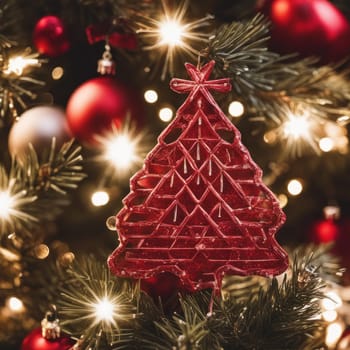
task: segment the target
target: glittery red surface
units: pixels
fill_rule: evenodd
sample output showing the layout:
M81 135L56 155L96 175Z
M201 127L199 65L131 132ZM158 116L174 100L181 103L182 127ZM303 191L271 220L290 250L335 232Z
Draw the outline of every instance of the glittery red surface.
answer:
M108 263L113 273L119 276L143 279L165 272L173 273L192 290L211 288L218 293L224 274L247 275L255 274L266 276L276 275L285 271L288 265L287 255L274 238L275 233L285 220L285 216L272 192L262 182L262 171L252 160L249 153L240 140L240 133L219 108L209 90L224 92L231 90L229 79L207 80L214 66L214 60L200 69L186 63L186 69L192 80L173 79L170 86L175 91L190 94L178 111L175 119L161 134L156 145L146 158L144 166L130 181L131 191L123 201L124 206L117 216L117 229L120 239L120 245L109 258Z

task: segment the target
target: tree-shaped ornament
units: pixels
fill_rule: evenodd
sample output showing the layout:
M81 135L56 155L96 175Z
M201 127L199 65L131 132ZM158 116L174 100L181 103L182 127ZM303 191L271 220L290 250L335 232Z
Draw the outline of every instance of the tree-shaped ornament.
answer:
M252 160L248 151L241 143L239 132L220 109L208 90L226 92L232 89L228 79L208 80L215 63L211 61L200 69L190 64L185 65L191 80L173 79L169 86L178 93L190 93L184 104L180 107L174 120L159 136L158 143L146 158L143 169L134 175L130 181L131 192L123 199L124 206L117 215L116 224L120 239L120 245L107 260L111 271L118 276L145 279L166 272L174 274L192 291L208 288L212 288L215 293L219 293L224 274L273 276L284 272L288 266L287 253L279 246L274 237L286 218L275 196L262 182L262 171Z

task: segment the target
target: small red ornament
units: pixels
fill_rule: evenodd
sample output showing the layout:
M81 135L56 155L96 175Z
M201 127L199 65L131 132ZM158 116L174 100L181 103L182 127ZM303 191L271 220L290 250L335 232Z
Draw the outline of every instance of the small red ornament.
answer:
M59 323L57 316L56 308L52 305L52 310L47 312L44 318L41 323L41 327L34 330L28 335L24 339L21 346L21 350L70 350L75 343L72 339L65 335L61 334Z
M172 297L178 294L178 293L182 293L188 290L177 276L171 273L166 272L141 280L141 289L147 293L147 294L151 296L157 301L158 297L161 297L162 300L167 300Z
M224 274L249 275L254 274L269 276L280 274L288 268L288 256L275 240L275 234L286 218L273 194L262 182L262 171L252 160L247 150L240 141L240 133L223 113L210 93L209 89L221 92L230 91L229 79L207 80L216 62L212 61L200 69L186 63L186 69L192 80L173 79L170 85L173 90L182 93L189 93L188 98L180 108L175 119L161 134L155 147L147 156L144 167L130 181L131 192L123 201L124 207L117 215L116 225L120 236L120 245L108 259L109 269L118 276L145 279L167 272L176 275L185 286L193 291L211 287L218 294ZM229 134L229 141L224 134Z
M28 334L25 338L22 343L21 350L69 350L74 345L74 341L73 341L67 336L62 335L58 339L50 340L45 339L42 335L42 331L41 326Z
M118 128L129 112L133 113L133 108L128 90L114 79L109 77L99 77L90 80L84 83L74 91L69 100L67 105L66 112L68 123L73 136L86 144L94 145L94 136L111 129L112 123Z
M330 1L324 0L267 0L261 10L272 20L271 39L272 49L282 53L292 53L296 52L304 56L315 56L320 57L323 63L340 60L350 54L350 24L346 18Z
M66 29L61 19L55 16L45 16L38 21L36 25L34 30L33 37L34 44L37 49L40 53L51 57L55 57L63 54L68 51L70 45Z
M317 221L314 225L311 231L312 239L313 242L318 243L327 243L336 241L339 235L340 231L339 225L332 219L325 219L323 220Z

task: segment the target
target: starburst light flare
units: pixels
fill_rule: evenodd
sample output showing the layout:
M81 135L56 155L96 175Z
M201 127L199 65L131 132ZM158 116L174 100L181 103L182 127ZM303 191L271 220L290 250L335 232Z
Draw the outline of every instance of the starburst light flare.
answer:
M109 343L113 342L122 332L121 328L135 318L135 307L132 300L135 293L130 285L125 281L117 280L113 278L104 263L98 261L88 255L87 257L75 262L70 272L71 276L73 282L62 292L62 297L59 303L60 314L65 316L62 325L64 325L69 329L73 329L83 336L84 341L87 344L93 343L96 336L103 337Z
M311 149L316 153L320 154L319 144L320 134L322 130L322 122L316 116L312 116L306 112L300 113L294 113L290 112L277 128L266 133L264 138L267 143L273 143L278 141L284 145L284 152L286 156L300 156Z
M167 6L167 2L162 0L163 12L157 19L149 18L144 18L140 24L140 28L138 31L146 41L145 50L158 50L162 53L160 57L164 56L164 62L160 79L164 80L168 72L173 76L174 66L174 59L178 53L184 53L191 57L198 56L199 52L193 47L196 43L208 41L209 33L203 33L202 28L209 25L213 16L209 15L197 20L186 22L185 18L189 1L184 1L174 10Z
M36 58L39 55L35 54L30 54L32 55L26 55L16 56L9 58L8 63L6 69L2 72L8 75L10 74L14 74L18 76L22 75L24 70L25 69L29 67L40 67L42 63L40 59Z
M112 176L120 177L121 178L133 172L137 167L141 165L147 150L146 143L146 136L145 132L136 130L136 128L127 120L121 128L113 126L111 131L103 135L96 135L95 139L100 146L102 151L100 156L97 156L98 160L107 161L109 165L108 173L112 173Z
M36 221L37 219L31 215L26 212L22 210L28 204L36 200L38 197L28 195L27 191L19 188L17 188L17 182L14 177L8 176L4 168L0 166L0 236L14 230L19 226L21 222L30 221Z

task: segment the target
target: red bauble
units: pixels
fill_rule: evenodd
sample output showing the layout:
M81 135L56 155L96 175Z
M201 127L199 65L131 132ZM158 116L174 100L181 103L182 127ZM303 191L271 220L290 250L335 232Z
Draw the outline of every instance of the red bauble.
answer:
M180 293L182 294L189 291L188 290L181 281L176 275L169 273L165 272L155 276L153 276L147 279L141 280L141 289L151 296L157 301L159 297L163 300L167 300L175 296Z
M337 61L350 54L350 25L345 16L330 2L326 0L272 0L266 2L261 10L272 20L271 41L272 49L282 53L291 53L296 52L304 56L319 56L323 62Z
M116 225L120 238L120 245L109 258L108 263L112 272L119 276L146 279L166 272L176 275L190 291L212 288L218 294L224 274L249 275L256 274L265 276L278 275L288 268L288 254L277 244L274 235L286 219L275 196L262 182L262 171L252 160L248 151L240 142L240 133L220 109L209 90L224 92L231 90L229 79L207 80L216 62L212 61L199 69L190 64L186 64L187 71L192 80L172 79L170 87L180 93L189 93L189 97L179 109L175 119L158 138L158 143L146 158L144 166L130 181L131 191L123 201L124 207L117 215Z
M34 44L37 49L40 53L51 57L55 57L63 54L69 49L70 45L68 38L67 32L63 23L61 19L55 16L45 16L38 21L36 25L34 30L33 37Z
M332 219L325 219L323 220L317 221L313 226L311 230L311 238L313 242L318 243L327 243L336 241L339 236L340 230L339 223Z
M90 80L84 83L74 91L69 100L66 111L67 118L72 134L79 140L87 144L93 144L95 135L104 133L104 131L111 129L112 124L119 127L124 119L133 109L129 92L123 85L112 78L106 77L99 77Z
M53 136L56 138L56 150L65 142L68 141L71 137L68 125L66 120L64 111L58 107L50 106L37 106L24 112L11 128L8 141L10 153L12 157L16 157L18 161L23 161L26 157L28 153L28 144L31 143L39 155L46 149L50 148Z
M41 327L34 330L26 336L21 345L21 350L68 350L76 343L67 336L61 335L58 339L54 340L48 340L42 337L42 329Z

